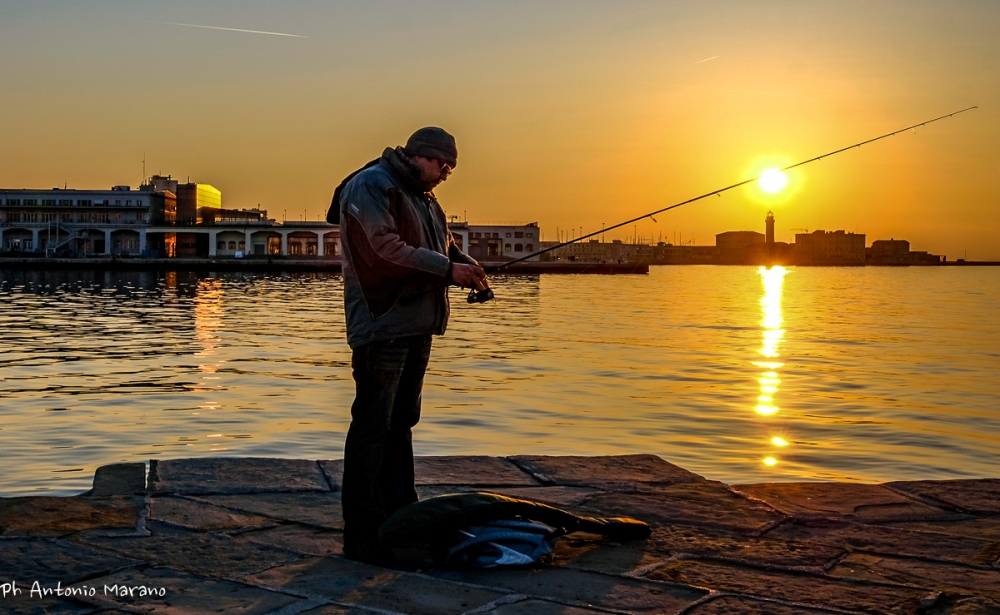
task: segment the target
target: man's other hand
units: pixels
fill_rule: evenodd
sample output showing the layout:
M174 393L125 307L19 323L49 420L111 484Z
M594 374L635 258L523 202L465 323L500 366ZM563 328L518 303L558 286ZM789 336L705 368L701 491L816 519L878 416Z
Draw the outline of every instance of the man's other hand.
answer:
M485 271L480 267L468 264L457 263L453 263L452 268L452 281L464 288L469 287L473 287L478 290L482 290L488 287Z

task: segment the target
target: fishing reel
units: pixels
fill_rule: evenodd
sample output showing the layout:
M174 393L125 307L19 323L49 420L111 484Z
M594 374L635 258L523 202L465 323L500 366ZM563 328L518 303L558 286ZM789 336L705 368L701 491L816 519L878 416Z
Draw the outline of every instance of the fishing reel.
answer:
M472 287L467 297L467 301L469 304L478 303L483 303L495 299L494 291L490 288L486 288L482 290L478 290Z

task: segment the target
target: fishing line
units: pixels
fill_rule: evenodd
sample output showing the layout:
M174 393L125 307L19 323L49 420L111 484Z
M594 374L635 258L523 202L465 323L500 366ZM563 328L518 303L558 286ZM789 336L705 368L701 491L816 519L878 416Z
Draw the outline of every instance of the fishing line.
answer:
M655 220L654 215L715 195L720 195L724 192L759 180L762 176L757 176L705 194L650 212L589 234L578 237L501 264L484 268L487 274L499 272L510 266L563 247L607 232L614 229L648 218ZM799 162L789 165L779 170L783 172L844 152L904 132L978 108L976 105L967 108L857 143ZM473 302L471 293L469 300Z

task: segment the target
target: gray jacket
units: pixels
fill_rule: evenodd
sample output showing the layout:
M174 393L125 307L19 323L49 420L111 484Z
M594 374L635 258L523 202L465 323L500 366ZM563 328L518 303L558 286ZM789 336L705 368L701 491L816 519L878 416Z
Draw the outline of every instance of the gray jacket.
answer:
M433 194L420 182L418 169L399 149L386 148L381 158L345 179L334 194L334 208L339 206L348 343L352 349L376 341L423 334L443 334L447 325L449 307L447 287L451 281L452 262L478 264L458 248L447 226L445 215Z

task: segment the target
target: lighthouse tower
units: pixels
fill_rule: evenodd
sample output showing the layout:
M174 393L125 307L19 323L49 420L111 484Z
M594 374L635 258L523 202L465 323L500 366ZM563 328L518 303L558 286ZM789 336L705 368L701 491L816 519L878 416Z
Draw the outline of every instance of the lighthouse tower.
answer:
M766 245L770 246L774 246L774 218L773 213L769 211L765 220L766 226L766 232L765 239Z

